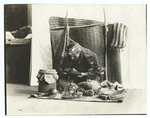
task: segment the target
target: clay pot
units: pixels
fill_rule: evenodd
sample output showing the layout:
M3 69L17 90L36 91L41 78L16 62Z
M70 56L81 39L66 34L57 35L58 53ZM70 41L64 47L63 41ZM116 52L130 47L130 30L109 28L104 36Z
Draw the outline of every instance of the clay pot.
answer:
M37 76L39 84L38 88L38 92L47 92L52 89L56 89L56 81L57 81L59 77L58 78L57 71L54 69L44 70L40 69Z

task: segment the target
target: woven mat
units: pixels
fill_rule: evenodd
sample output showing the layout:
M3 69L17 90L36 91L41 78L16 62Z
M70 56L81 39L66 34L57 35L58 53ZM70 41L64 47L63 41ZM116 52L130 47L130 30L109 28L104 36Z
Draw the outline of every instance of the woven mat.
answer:
M103 100L99 98L99 95L89 96L84 96L80 98L70 99L64 99L60 98L62 97L62 94L58 94L55 96L46 96L38 97L35 99L39 98L37 99L42 99L57 100L72 101L88 102L98 102L113 103L120 103L124 101L122 100L116 100L118 99L114 100ZM36 97L28 97L30 98L34 98Z

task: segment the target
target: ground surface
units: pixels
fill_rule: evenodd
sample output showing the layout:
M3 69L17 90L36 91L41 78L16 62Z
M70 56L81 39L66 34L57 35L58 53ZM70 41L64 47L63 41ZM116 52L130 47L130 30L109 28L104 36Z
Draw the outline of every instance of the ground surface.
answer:
M127 90L127 94L122 103L114 103L94 102L87 102L71 101L44 99L28 98L30 95L37 92L38 88L25 85L17 84L6 84L6 93L7 98L6 99L7 115L46 115L73 114L146 114L146 90Z

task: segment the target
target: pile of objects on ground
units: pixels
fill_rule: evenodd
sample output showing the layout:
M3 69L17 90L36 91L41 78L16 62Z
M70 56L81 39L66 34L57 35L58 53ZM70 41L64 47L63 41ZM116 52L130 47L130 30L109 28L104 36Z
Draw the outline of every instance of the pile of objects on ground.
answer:
M61 83L61 87L57 82L58 78L56 70L49 70L51 71L44 70L40 70L38 75L37 76L39 84L38 88L38 92L34 94L30 95L30 98L40 98L61 99L80 99L84 97L91 98L96 98L98 99L107 101L108 100L114 101L118 100L117 101L121 100L121 102L124 98L125 97L126 91L121 84L117 83L119 82L112 83L107 80L104 81L100 83L100 88L95 91L94 90L94 94L92 94L90 88L89 90L85 90L84 87L81 91L81 88L76 84L69 80L62 84ZM47 74L49 73L54 73L51 75Z

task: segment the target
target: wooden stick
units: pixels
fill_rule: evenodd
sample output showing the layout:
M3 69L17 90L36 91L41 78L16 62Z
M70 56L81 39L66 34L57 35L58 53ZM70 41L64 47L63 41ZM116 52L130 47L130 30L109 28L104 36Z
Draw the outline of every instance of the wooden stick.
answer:
M105 9L103 9L104 14L104 18L105 30L105 74L106 80L108 80L107 73L107 33L108 29L106 21Z

